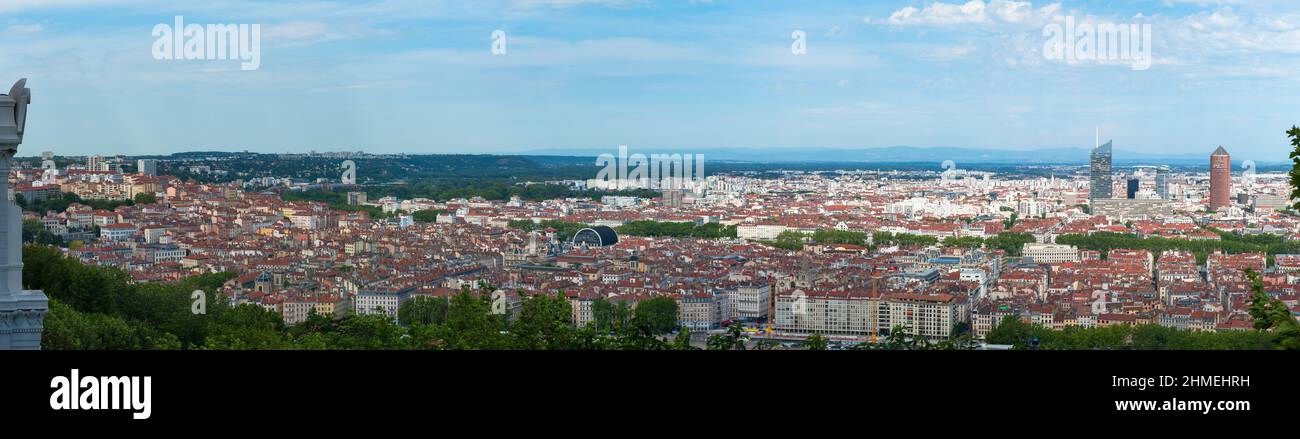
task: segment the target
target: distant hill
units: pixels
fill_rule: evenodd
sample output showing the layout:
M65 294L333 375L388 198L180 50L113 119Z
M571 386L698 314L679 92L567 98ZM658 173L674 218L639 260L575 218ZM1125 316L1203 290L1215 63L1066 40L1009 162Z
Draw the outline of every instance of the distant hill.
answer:
M747 149L731 148L707 148L688 150L630 148L629 153L685 153L704 154L707 160L759 162L869 162L892 163L953 161L960 164L1086 164L1089 160L1089 148L1052 148L1032 150L1009 150L950 147L928 147L892 146L894 147L844 149L828 148ZM1114 164L1144 164L1195 165L1208 163L1209 151L1204 154L1154 154L1115 150L1113 158ZM529 151L525 155L581 156L594 157L600 154L616 153L616 149L550 149Z

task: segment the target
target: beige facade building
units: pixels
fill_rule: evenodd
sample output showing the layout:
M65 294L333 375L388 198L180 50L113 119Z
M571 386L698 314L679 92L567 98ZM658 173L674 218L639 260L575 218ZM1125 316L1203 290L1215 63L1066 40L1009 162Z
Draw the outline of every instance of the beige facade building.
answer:
M1025 258L1029 258L1037 263L1052 264L1075 261L1080 259L1079 251L1076 247L1068 245L1054 244L1027 243L1023 245L1022 254Z

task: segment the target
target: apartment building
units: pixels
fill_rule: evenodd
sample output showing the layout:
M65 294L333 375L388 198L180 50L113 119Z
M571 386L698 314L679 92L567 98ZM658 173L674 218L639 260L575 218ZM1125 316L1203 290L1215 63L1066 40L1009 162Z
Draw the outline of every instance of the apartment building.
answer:
M395 319L401 304L410 297L413 288L398 290L361 290L357 292L354 301L354 314L361 315L383 314Z
M949 294L926 294L900 293L885 296L885 302L888 307L890 329L900 328L910 335L931 338L948 338L957 323L969 321L969 305L966 298Z
M1027 243L1023 245L1022 254L1025 258L1032 259L1034 262L1046 264L1053 264L1080 260L1079 251L1075 246L1055 244Z
M720 328L722 317L723 299L716 294L705 292L684 295L678 300L679 310L679 321L680 325L693 331L706 331Z
M777 294L773 329L778 335L801 337L817 334L830 338L861 340L867 340L880 333L880 314L884 311L879 300L865 291L823 291L805 292L800 290Z
M729 312L723 315L726 319L751 321L767 317L771 290L770 286L765 283L741 285L726 293L729 306L726 307Z

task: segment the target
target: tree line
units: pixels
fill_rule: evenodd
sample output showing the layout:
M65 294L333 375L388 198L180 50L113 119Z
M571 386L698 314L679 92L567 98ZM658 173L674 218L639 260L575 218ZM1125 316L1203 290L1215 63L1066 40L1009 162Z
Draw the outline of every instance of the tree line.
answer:
M810 243L818 245L835 244L845 244L859 246L873 250L881 246L896 245L906 247L924 247L941 243L945 246L971 248L987 248L1005 250L1010 256L1020 256L1023 244L1035 242L1034 235L1026 233L1002 233L992 237L983 238L979 237L946 238L941 241L934 236L878 231L869 235L864 232L821 229L810 235L796 231L785 231L768 244L778 248L795 251L802 250L805 244Z
M1099 232L1088 235L1076 234L1061 235L1056 238L1056 243L1075 246L1082 249L1100 251L1105 257L1112 249L1134 249L1149 250L1158 258L1163 251L1186 251L1195 255L1199 263L1204 264L1209 254L1219 251L1229 254L1250 253L1264 253L1270 257L1277 254L1300 253L1300 243L1287 241L1278 236L1268 235L1238 236L1234 233L1220 232L1220 240L1197 240L1154 236L1142 238L1130 233Z
M717 223L696 224L692 222L662 222L650 220L638 220L629 222L614 229L621 235L651 237L698 238L737 238L736 226L727 226Z
M121 200L112 200L84 199L72 192L64 192L56 196L37 201L29 202L20 194L15 194L15 201L22 210L43 214L52 211L58 213L64 212L73 204L82 204L96 210L103 210L112 211L121 206L129 206L137 204L152 204L157 202L156 195L143 193L137 194L133 199Z

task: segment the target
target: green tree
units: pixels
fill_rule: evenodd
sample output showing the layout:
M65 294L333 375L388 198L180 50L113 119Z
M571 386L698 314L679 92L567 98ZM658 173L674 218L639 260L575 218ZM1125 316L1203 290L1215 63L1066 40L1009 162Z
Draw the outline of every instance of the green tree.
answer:
M212 334L205 338L206 349L237 350L264 349L287 349L291 346L285 326L279 314L268 310L259 305L251 304L242 304L221 310L211 317L214 318Z
M96 313L84 314L55 299L50 299L49 311L45 318L41 343L42 349L51 350L128 350L180 349L181 345L175 336L139 322L129 322L117 316Z
M691 335L689 328L682 327L674 339L673 346L673 350L699 350L690 343Z
M406 345L402 341L403 331L389 316L382 314L365 314L363 315L350 315L339 322L337 328L337 336L334 340L334 348L341 349L359 349L366 350L389 349L399 349Z
M805 339L804 346L810 350L828 350L829 346L828 340L819 334L814 334Z
M64 242L62 237L46 230L42 222L38 220L24 220L22 226L22 237L24 242L55 246L62 246Z
M1255 328L1261 331L1271 331L1277 346L1289 350L1300 350L1300 326L1289 307L1279 299L1269 296L1266 292L1259 274L1252 270L1248 269L1247 274L1251 282L1252 295L1250 301L1249 312L1254 322Z
M706 345L708 350L746 350L746 342L750 338L744 331L743 325L737 322L729 325L725 334L715 334L710 336L707 340Z
M571 306L561 292L554 295L541 294L525 299L519 317L511 326L511 332L516 338L519 347L525 349L563 350L573 348L576 336L571 320Z
M406 301L401 304L398 311L398 320L401 324L409 326L415 324L428 325L445 323L449 304L447 298L439 297L417 296Z
M775 247L786 250L795 251L799 251L803 249L805 240L807 236L800 232L794 231L786 231L779 234L775 241L771 244Z
M593 323L592 324L594 330L607 332L616 331L624 325L628 323L632 315L632 310L625 301L612 302L602 297L594 300L592 304Z
M412 215L414 221L422 223L435 223L437 216L445 212L439 210L429 209L414 212Z
M716 223L697 224L690 222L661 222L649 220L630 221L615 229L620 235L657 237L676 237L683 238L687 237L704 238L733 238L737 236L735 226L726 226Z
M1011 345L1016 349L1024 349L1030 346L1031 339L1034 335L1033 326L1025 322L1018 315L1010 315L1003 318L1003 320L986 334L985 338L988 343L997 344Z
M663 296L659 296L641 302L634 308L633 321L637 326L641 326L651 333L656 335L670 332L677 326L678 318L678 305L675 299Z
M1291 195L1291 199L1300 199L1300 127L1294 126L1286 133L1290 139L1290 142L1294 150L1290 153L1290 157L1293 161L1293 168L1289 173L1290 183L1292 188ZM1300 211L1300 202L1298 202L1292 207Z
M451 298L447 314L446 323L448 338L446 342L449 349L505 349L509 347L509 340L501 333L505 328L505 316L491 314L490 294L495 288L485 287L475 294L465 285L460 293Z

